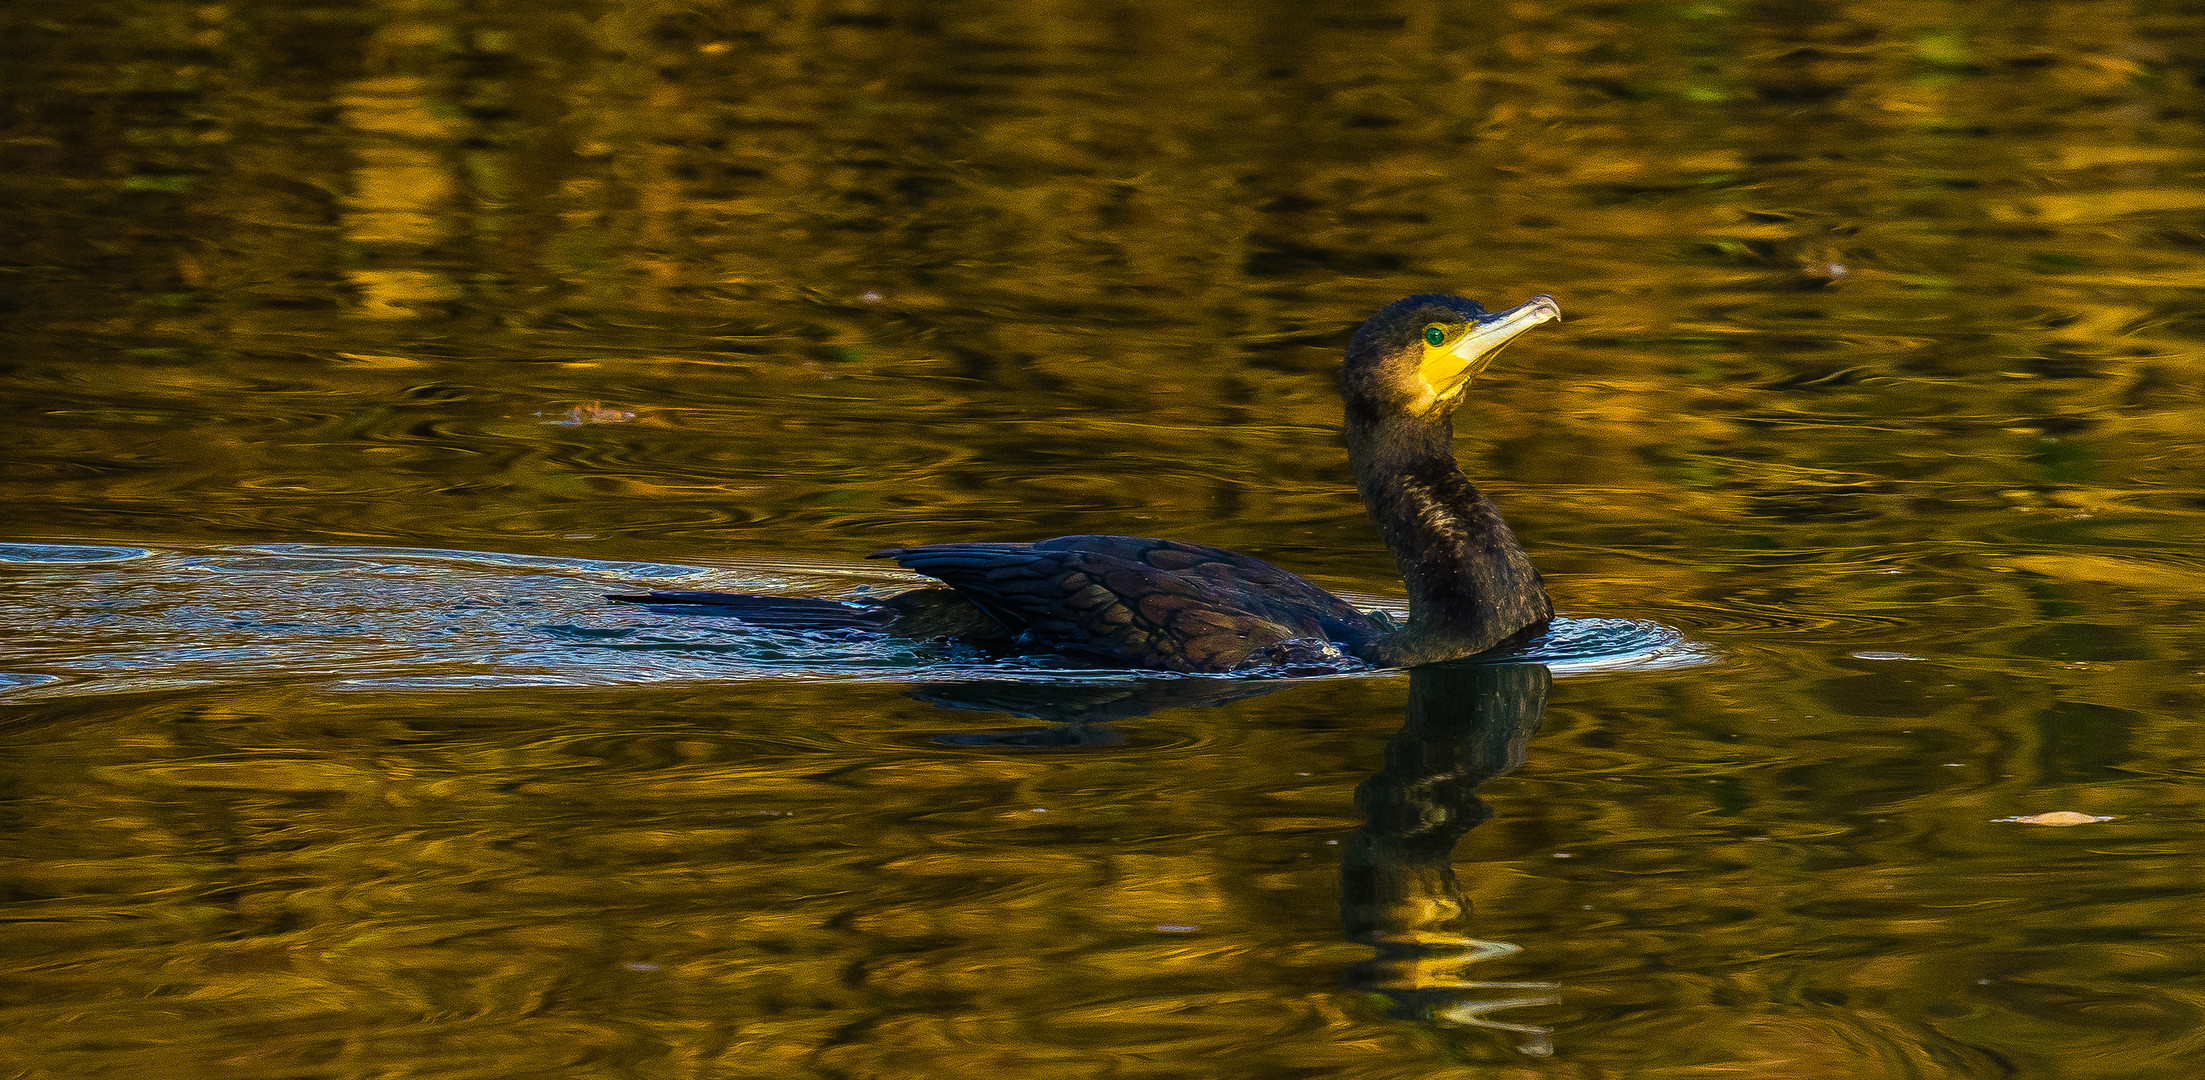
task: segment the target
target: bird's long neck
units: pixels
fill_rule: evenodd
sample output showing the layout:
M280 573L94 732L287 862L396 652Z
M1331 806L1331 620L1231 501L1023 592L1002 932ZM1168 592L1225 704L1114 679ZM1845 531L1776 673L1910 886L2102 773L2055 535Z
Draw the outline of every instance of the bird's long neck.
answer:
M1472 655L1490 648L1525 628L1546 622L1553 612L1540 576L1495 507L1461 471L1453 454L1451 417L1358 416L1352 407L1347 418L1347 437L1358 486L1408 588L1410 617L1407 627L1374 641L1369 659L1390 666L1409 666Z

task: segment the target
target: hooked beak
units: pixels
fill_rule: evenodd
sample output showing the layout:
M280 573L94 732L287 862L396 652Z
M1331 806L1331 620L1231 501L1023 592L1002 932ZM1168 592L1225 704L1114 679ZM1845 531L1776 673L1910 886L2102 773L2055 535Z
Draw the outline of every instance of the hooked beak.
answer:
M1561 319L1559 304L1549 295L1542 294L1520 305L1485 317L1454 346L1451 353L1469 365L1472 375L1484 368L1504 345L1536 325Z
M1453 397L1475 376L1484 370L1506 344L1535 326L1561 318L1560 306L1551 296L1542 294L1522 304L1484 317L1448 351L1430 355L1423 365L1422 373L1436 395L1443 400Z

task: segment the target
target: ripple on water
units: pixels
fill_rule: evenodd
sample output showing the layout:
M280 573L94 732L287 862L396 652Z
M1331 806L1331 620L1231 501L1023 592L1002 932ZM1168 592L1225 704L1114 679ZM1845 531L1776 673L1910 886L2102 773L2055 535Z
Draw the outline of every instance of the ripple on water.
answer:
M708 567L409 548L285 545L157 550L121 547L10 544L0 550L26 587L0 594L0 625L38 625L47 631L36 641L0 645L0 699L96 694L155 686L281 680L356 690L568 686L778 679L960 684L944 705L1059 719L1108 719L1115 700L1221 702L1287 684L1276 676L1199 676L1085 667L1065 657L984 655L966 647L902 640L860 630L783 631L605 601L606 593L676 581L695 589L851 596L913 580L890 568L767 562ZM1635 620L1558 618L1544 635L1480 662L1542 662L1561 674L1666 668L1708 662L1710 655L1669 627ZM1006 701L1020 686L1043 688L1039 704ZM1310 677L1347 678L1384 674L1357 666Z
M142 558L149 554L148 550L128 547L80 545L57 545L22 543L0 543L0 563L41 564L86 564L119 562Z
M687 578L709 573L706 569L695 566L427 548L382 546L281 544L263 544L240 550L298 557L331 557L370 563L390 569L407 570L432 569L439 566L472 566L601 574L627 579Z
M1654 622L1626 619L1557 617L1547 631L1520 647L1487 655L1480 662L1534 662L1546 665L1558 675L1574 673L1671 669L1715 662L1713 654L1678 631Z
M350 559L283 556L247 556L211 558L201 563L202 568L212 572L244 573L273 573L306 574L357 571L364 567L360 561Z

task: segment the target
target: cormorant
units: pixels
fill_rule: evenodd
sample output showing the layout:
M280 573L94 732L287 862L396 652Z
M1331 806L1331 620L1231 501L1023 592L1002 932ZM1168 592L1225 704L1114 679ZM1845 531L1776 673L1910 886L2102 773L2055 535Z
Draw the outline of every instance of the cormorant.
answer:
M1182 672L1216 672L1309 664L1346 655L1382 667L1406 667L1476 655L1546 624L1553 613L1542 579L1490 500L1460 471L1454 455L1452 417L1469 383L1511 339L1561 313L1545 294L1496 314L1460 296L1417 295L1389 304L1354 333L1339 374L1349 455L1360 491L1408 587L1407 623L1363 612L1292 573L1247 556L1205 545L1121 536L1078 534L1030 543L970 542L891 548L873 554L947 584L860 602L699 592L656 592L611 597L625 602L712 608L748 624L776 628L865 628L911 638L949 638L1050 651L1111 665Z

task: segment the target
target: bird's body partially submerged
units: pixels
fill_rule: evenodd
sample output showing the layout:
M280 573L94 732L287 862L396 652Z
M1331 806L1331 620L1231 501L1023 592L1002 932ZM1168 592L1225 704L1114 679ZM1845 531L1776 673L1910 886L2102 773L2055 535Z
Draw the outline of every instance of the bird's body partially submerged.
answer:
M1117 666L1192 672L1307 666L1346 656L1389 668L1474 656L1547 622L1553 612L1539 575L1492 503L1461 473L1452 451L1452 417L1470 380L1508 340L1560 313L1547 296L1494 315L1455 296L1415 296L1386 307L1362 326L1350 346L1340 376L1349 453L1360 490L1408 587L1410 610L1406 625L1360 611L1294 574L1244 555L1197 544L1108 535L1068 536L1032 543L955 543L891 549L876 554L948 586L914 590L868 604L709 593L650 593L614 598L650 604L708 606L755 625L789 627L847 626L918 638L946 637L1049 651Z
M1296 575L1259 560L1218 548L1174 541L1106 535L1065 536L1032 544L956 543L885 551L875 555L943 581L1000 624L1048 649L1104 663L1158 670L1198 672L1319 663L1356 650L1383 632L1380 622Z

